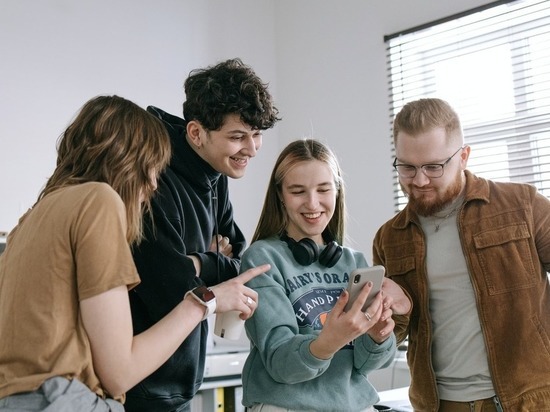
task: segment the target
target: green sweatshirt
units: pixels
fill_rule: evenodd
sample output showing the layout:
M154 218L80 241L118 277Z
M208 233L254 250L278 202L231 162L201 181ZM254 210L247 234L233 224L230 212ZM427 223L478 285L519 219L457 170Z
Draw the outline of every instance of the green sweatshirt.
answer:
M266 263L272 264L270 271L255 278L247 284L259 294L259 305L252 318L245 322L247 336L251 342L251 350L243 369L243 404L248 407L260 403L273 405L294 410L320 411L359 411L374 405L379 399L378 394L367 378L368 372L389 366L394 358L396 347L394 334L379 346L366 333L340 350L329 360L315 358L309 351L310 342L319 334L327 315L348 283L349 275L353 269L368 266L362 253L346 248L335 266L328 268L316 262L308 266L302 266L295 261L286 243L275 237L254 242L245 252L242 259L241 271Z

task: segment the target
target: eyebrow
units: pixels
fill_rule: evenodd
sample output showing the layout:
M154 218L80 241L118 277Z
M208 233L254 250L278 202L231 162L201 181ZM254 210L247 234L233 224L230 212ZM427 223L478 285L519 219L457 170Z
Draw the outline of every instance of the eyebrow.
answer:
M305 187L305 185L301 184L291 184L293 185L285 186L289 189ZM323 182L316 185L316 187L325 186L329 186L333 184L332 180L327 182Z
M247 134L251 133L252 134L261 133L262 131L258 129L253 129L250 131L249 131L245 129L232 129L234 130L229 130L225 133L230 134Z
M419 166L430 165L439 165L444 163L447 159L443 159L445 160L437 161L433 161L421 163ZM397 161L398 161L397 165L413 166L417 166L415 164L403 161L400 159L396 157Z

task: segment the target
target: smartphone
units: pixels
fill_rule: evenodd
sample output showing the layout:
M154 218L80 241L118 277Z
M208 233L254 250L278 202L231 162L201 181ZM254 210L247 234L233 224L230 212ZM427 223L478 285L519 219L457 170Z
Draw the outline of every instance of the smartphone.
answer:
M377 265L371 267L359 268L352 271L347 288L350 296L345 308L345 312L349 310L368 281L372 281L373 286L362 309L363 313L368 308L381 288L385 272L385 266Z

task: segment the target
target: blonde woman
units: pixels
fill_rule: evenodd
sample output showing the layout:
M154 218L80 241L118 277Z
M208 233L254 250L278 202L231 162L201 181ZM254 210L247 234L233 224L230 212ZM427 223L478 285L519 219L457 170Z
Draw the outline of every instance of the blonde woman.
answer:
M336 156L327 146L317 140L309 139L292 142L281 152L271 175L262 213L251 246L243 253L242 270L265 262L271 264L271 270L247 283L259 294L261 304L253 317L245 322L246 332L251 341L251 351L243 370L243 403L251 412L326 411L370 411L379 398L375 388L368 381L369 372L388 366L393 360L396 348L392 313L407 314L411 303L394 281L385 279L382 290L363 313L362 309L373 283L366 285L349 311L344 309L350 297L346 289L351 271L368 265L363 253L343 246L345 226L345 199L343 178Z

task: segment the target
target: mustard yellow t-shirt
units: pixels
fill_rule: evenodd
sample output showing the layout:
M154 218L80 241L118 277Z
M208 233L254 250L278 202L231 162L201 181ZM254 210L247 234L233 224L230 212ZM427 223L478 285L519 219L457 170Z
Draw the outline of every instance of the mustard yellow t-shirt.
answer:
M126 217L125 206L116 192L106 183L90 182L56 190L46 196L20 219L18 225L9 235L6 249L0 257L0 398L16 393L35 390L47 379L54 376L77 378L100 396L106 396L93 367L90 344L80 316L79 301L96 295L121 285L134 286L140 281L126 238Z

